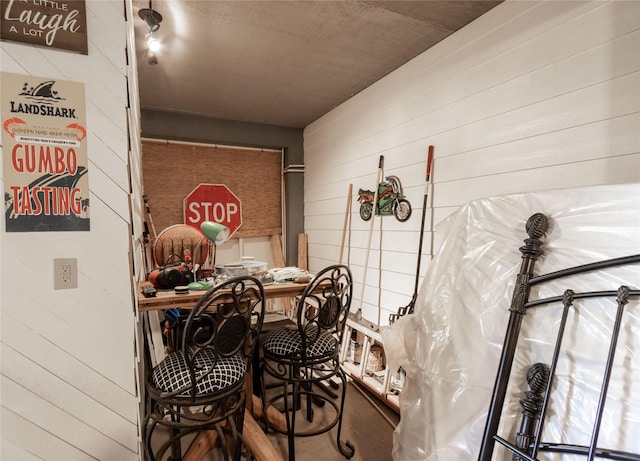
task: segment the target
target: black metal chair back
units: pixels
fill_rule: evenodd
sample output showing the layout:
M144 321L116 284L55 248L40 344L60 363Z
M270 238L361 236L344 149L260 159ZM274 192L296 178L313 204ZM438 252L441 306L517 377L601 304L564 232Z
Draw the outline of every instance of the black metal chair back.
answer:
M301 348L297 356L301 360L309 363L318 362L324 362L333 357L338 353L350 308L353 292L352 276L347 266L330 266L322 271L309 283L298 302L297 311L297 325L301 340ZM318 342L327 337L330 335L337 340L333 346L329 347L318 346Z
M235 357L241 358L248 370L253 356L264 319L264 294L262 286L257 279L250 277L236 277L219 284L207 293L190 312L182 330L181 350L189 369L191 380L173 394L187 393L194 402L198 395L198 385L206 379L213 368L203 369L202 360L212 359L214 365L220 361Z

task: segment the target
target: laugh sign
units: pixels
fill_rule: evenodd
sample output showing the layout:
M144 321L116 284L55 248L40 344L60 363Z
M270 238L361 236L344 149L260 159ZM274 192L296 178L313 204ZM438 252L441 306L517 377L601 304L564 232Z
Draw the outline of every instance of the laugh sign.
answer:
M53 48L63 49L88 54L86 15L86 6L84 0L69 0L65 1L51 0L0 0L0 39Z

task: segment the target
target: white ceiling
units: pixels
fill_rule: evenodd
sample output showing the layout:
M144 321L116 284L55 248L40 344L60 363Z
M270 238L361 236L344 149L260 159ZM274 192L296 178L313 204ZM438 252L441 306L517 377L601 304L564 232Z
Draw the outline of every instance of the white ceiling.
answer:
M208 116L220 119L302 128L495 6L503 0L404 1L302 0L275 1L215 0L133 0L140 94L142 108ZM145 58L147 25L138 15L139 9L151 7L164 17L155 36L163 45L154 66Z

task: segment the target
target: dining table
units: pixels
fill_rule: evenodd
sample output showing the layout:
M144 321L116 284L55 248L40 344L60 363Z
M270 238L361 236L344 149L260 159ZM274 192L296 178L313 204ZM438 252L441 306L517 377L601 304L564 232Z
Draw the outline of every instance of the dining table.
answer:
M141 312L174 308L192 308L207 291L195 290L189 290L183 294L178 294L174 289L157 289L153 296L145 297L144 292L144 287L149 287L153 285L146 280L139 283L138 309ZM267 284L263 284L265 299L289 298L302 295L307 285L309 280L302 283L292 281L278 282L272 282Z

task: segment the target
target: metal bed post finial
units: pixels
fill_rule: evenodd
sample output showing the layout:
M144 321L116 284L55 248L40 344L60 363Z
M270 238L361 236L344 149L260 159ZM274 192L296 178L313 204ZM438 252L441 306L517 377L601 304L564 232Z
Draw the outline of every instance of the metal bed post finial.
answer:
M529 218L525 227L529 238L525 239L525 245L519 249L522 254L522 260L521 269L518 275L510 309L523 315L525 314L525 310L524 305L528 299L529 291L529 282L533 275L533 267L539 256L543 254L541 238L545 235L548 228L548 219L543 213L536 213Z
M525 398L520 400L523 416L519 430L517 433L516 443L519 448L526 449L530 446L531 442L534 438L535 430L537 427L544 401L544 394L546 390L550 375L550 369L545 363L536 363L528 369L526 378L528 384L529 390L525 392ZM524 458L517 454L513 454L512 461L523 461Z

